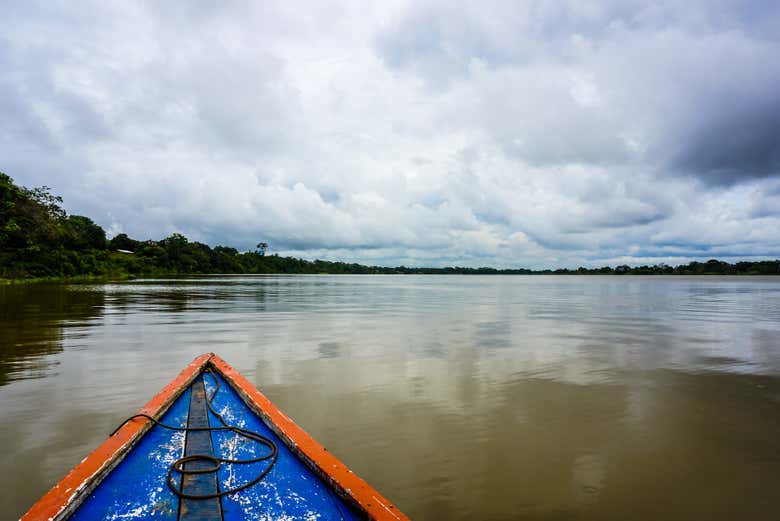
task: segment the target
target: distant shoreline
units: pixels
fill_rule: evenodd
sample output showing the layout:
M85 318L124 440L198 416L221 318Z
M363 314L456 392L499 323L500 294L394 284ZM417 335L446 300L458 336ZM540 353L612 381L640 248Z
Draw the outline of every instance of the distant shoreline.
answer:
M528 274L508 273L420 273L413 272L397 273L276 273L161 273L153 275L137 276L130 276L82 275L71 277L5 278L0 278L0 286L51 284L75 284L108 283L151 280L168 277L185 279L193 277L250 276L284 275L297 276L320 276L324 275L333 276L413 276L418 275L441 276L462 276L466 277L477 276L524 276L537 277L550 276L561 277L582 276L605 277L640 277L644 278L679 277L695 277L699 278L716 277L742 278L763 277L775 277L779 274L744 273L738 274L708 273L671 273L649 274L632 273L626 274L604 273L595 273L583 274L574 272L562 273L556 273L536 272Z
M373 266L335 261L309 260L265 254L267 243L259 242L257 251L241 252L230 246L214 246L192 241L177 233L158 241L133 239L122 233L108 240L104 229L87 217L67 214L61 205L62 199L51 194L46 187L30 189L16 185L11 177L0 172L0 283L75 281L100 279L113 280L182 275L301 274L494 275L780 275L780 260L742 261L733 264L715 259L675 266L663 264L636 266L622 265L614 267L533 270L524 268L461 267L457 266L440 268L399 266L395 267Z

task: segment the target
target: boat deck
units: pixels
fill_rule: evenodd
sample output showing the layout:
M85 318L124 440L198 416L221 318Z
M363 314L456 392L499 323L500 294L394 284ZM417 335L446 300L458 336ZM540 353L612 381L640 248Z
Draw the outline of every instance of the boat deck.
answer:
M160 421L171 426L207 427L220 425L218 418L207 408L206 400L220 384L211 406L230 424L260 433L276 442L279 454L276 464L259 483L236 493L210 499L180 499L166 485L168 469L178 458L195 453L240 460L256 458L269 449L229 431L172 431L155 424L73 514L71 520L122 520L143 519L178 520L223 519L227 521L252 519L273 520L355 520L364 518L342 499L294 455L218 374L206 372L199 375L170 408ZM269 465L269 460L248 464L222 464L217 473L192 474L178 479L185 493L201 495L234 488L253 479ZM195 461L185 464L191 467L195 465L212 466L210 462Z

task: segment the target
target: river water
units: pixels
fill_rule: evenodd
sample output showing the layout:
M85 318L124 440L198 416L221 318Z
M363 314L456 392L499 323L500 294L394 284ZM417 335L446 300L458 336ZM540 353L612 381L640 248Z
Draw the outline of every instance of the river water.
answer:
M777 519L780 515L780 278L554 276L221 276L101 284L1 286L0 293L0 511L10 519L18 516L96 446L120 420L136 411L198 354L213 351L224 357L304 428L415 520Z

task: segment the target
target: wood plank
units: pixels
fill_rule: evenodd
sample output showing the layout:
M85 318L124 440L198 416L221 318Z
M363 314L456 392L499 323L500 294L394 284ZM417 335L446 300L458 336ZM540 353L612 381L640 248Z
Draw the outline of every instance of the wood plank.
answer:
M180 502L179 515L179 521L211 521L223 519L220 501L218 497L209 499L194 499L182 498ZM209 427L209 416L206 402L207 398L202 373L192 385L188 424L188 428L198 428ZM182 493L201 496L205 495L216 494L219 490L216 471L211 473L184 474L182 478ZM210 431L188 431L186 437L185 456L199 455L214 456ZM196 461L184 463L184 470L200 470L214 467L214 463L210 461Z

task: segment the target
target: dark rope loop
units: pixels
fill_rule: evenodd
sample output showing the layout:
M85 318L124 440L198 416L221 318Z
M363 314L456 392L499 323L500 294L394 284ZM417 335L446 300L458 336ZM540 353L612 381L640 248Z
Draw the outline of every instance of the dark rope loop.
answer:
M177 496L187 499L208 499L217 498L228 495L247 489L262 480L270 471L275 464L278 457L278 448L273 440L257 432L228 424L224 419L213 407L212 403L221 386L219 381L211 370L207 369L214 379L216 386L213 392L206 402L208 409L223 425L219 427L176 427L162 423L148 414L136 414L124 420L110 435L111 437L128 422L141 417L148 419L156 425L169 430L188 432L199 431L231 431L244 438L255 442L269 449L268 454L255 458L243 460L220 458L205 454L192 454L178 459L172 463L167 472L166 482L171 491ZM269 464L259 475L249 482L227 490L211 494L198 495L185 493L174 482L174 471L180 475L214 473L218 472L222 464L249 464L271 459ZM194 461L211 462L213 466L202 469L185 469L183 464Z
M173 470L181 474L200 474L217 472L221 465L220 460L212 456L201 454L195 454L181 458L175 461L171 468ZM215 464L211 467L200 469L186 469L181 466L185 463L194 461L209 461Z

